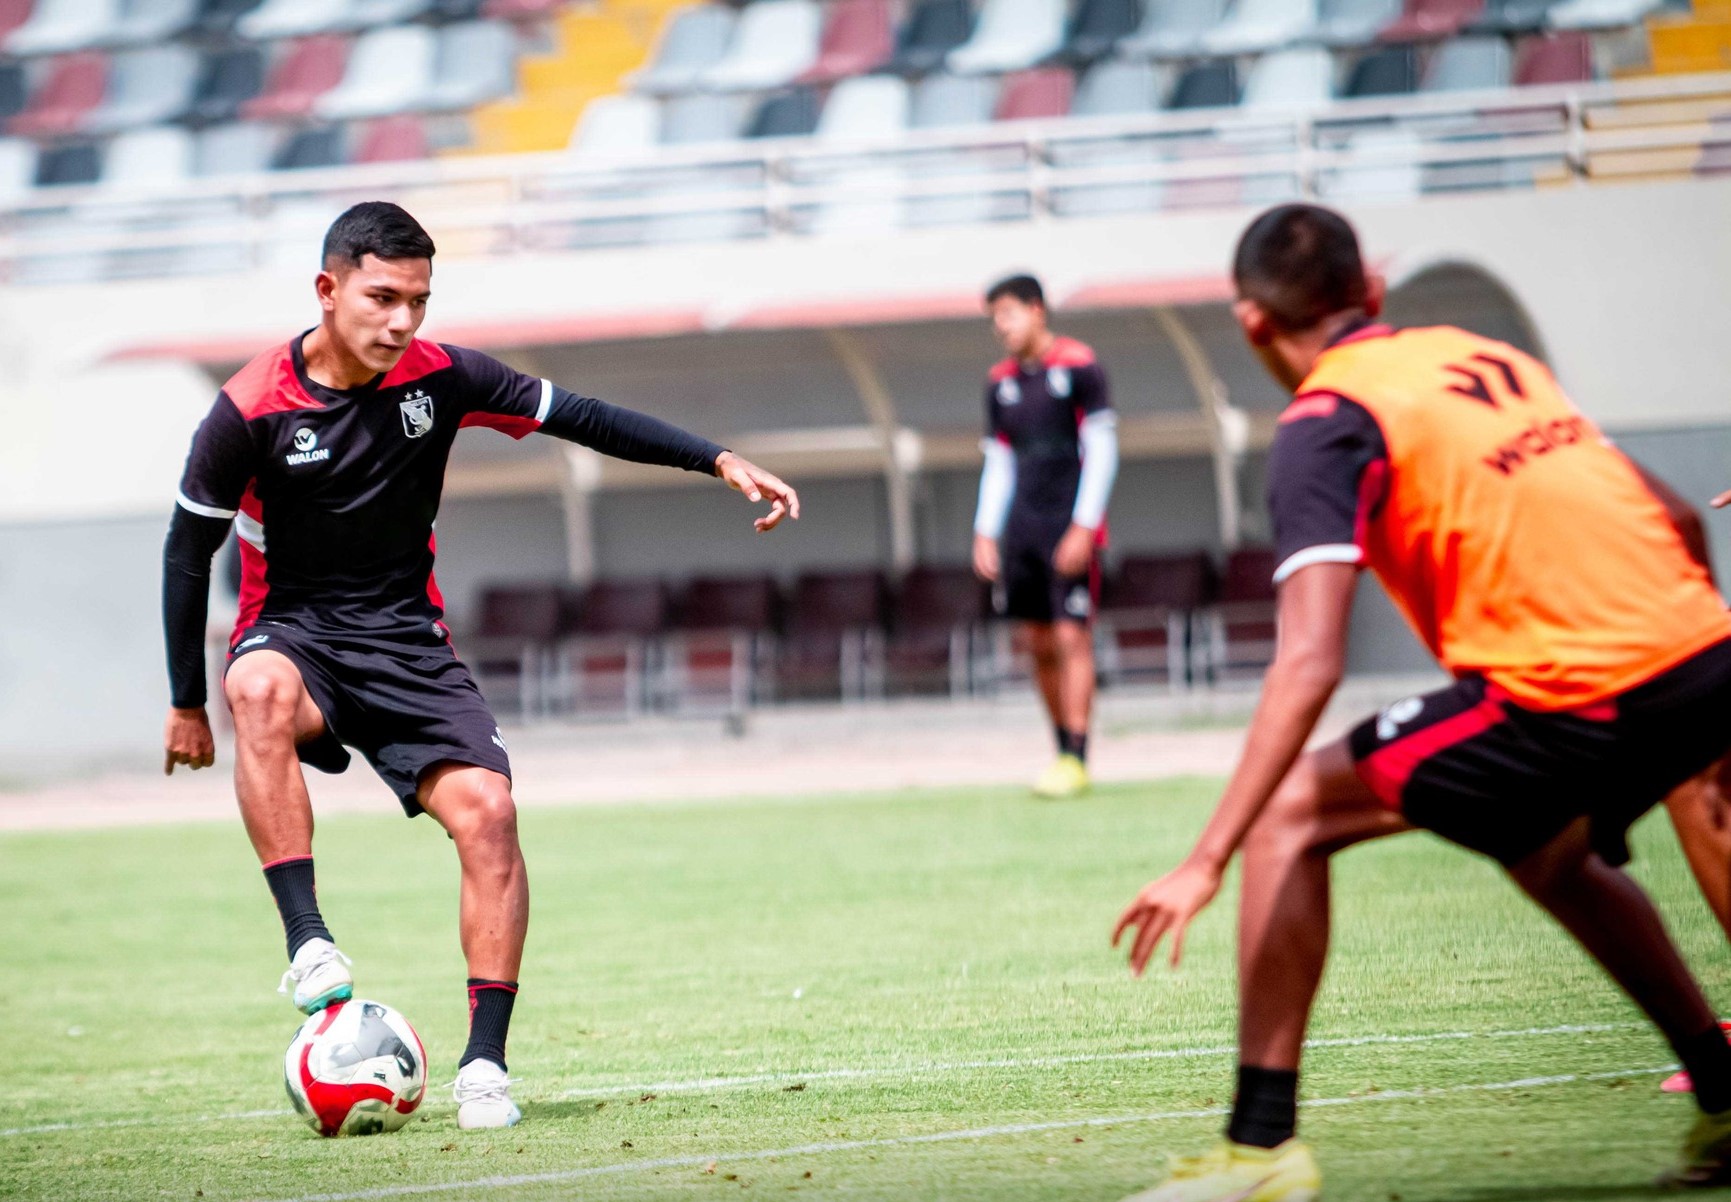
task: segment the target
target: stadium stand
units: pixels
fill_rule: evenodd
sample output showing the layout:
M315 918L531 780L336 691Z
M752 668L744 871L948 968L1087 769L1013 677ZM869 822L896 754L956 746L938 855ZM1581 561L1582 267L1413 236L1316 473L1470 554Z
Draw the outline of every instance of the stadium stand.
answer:
M586 716L632 717L648 711L653 697L651 689L659 663L657 639L667 627L671 601L668 588L660 581L603 580L577 593L568 590L552 653L551 711Z
M484 590L479 599L479 616L474 630L464 639L464 650L477 681L492 702L522 720L543 714L548 676L546 658L560 628L562 597L560 586L550 584L497 585Z
M864 570L801 573L792 588L787 626L776 665L776 695L781 700L855 700L881 696L883 689L883 656L889 609L889 582L882 570Z
M1128 557L1107 581L1101 601L1098 634L1100 673L1107 682L1155 681L1177 691L1206 676L1207 660L1197 663L1195 653L1202 651L1201 624L1216 589L1215 566L1206 552L1181 555Z
M666 707L677 712L739 712L773 696L776 632L781 620L781 597L776 579L765 575L749 577L701 577L689 581L675 608L673 621L662 642L660 695Z

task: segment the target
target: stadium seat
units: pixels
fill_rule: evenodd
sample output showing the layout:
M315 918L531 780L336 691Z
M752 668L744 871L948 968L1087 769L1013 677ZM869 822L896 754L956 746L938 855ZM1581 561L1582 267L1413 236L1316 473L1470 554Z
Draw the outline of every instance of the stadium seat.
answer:
M1443 43L1433 55L1420 84L1420 92L1430 92L1502 89L1509 86L1512 78L1512 58L1506 38L1488 35L1464 35Z
M1411 45L1396 45L1372 51L1354 64L1342 93L1342 97L1351 99L1413 94L1418 88L1418 57Z
M188 113L193 120L207 124L230 120L237 116L242 106L259 95L263 88L265 73L265 54L258 46L240 46L226 50L212 52L205 58Z
M969 40L952 50L945 59L946 69L957 74L1003 73L1025 69L1058 52L1063 47L1065 28L1065 10L1062 0L985 0L976 26Z
M850 78L839 82L832 91L821 112L815 134L821 141L834 142L882 138L892 136L908 127L911 99L907 81L897 76L876 75Z
M569 148L575 157L587 159L634 155L651 151L660 139L661 104L648 96L621 93L597 98L585 108L573 132Z
M178 37L192 27L199 14L199 0L123 0L118 20L105 40L108 44L118 46L157 43Z
M1072 116L1112 116L1152 112L1160 108L1163 89L1160 70L1148 62L1115 58L1097 62L1081 74L1071 108Z
M1637 24L1646 16L1662 7L1666 0L1564 0L1547 11L1547 23L1551 28L1569 30L1615 29Z
M1548 13L1560 0L1488 0L1484 11L1467 25L1465 31L1469 33L1510 35L1536 32L1545 27Z
M891 70L906 75L922 75L941 66L950 51L967 42L973 27L973 14L967 0L918 0L898 34L896 50L891 62Z
M1196 64L1185 71L1176 84L1168 102L1168 108L1176 110L1233 106L1237 104L1239 96L1236 67L1232 60L1218 60Z
M1329 51L1320 47L1301 47L1276 52L1263 56L1251 69L1246 80L1241 105L1247 109L1318 108L1331 102L1334 95L1334 60Z
M788 84L813 66L817 59L822 29L822 7L814 0L756 0L743 9L724 56L702 72L698 79L702 86L722 90L770 89Z
M1141 14L1136 0L1081 0L1066 32L1062 55L1069 62L1079 65L1088 64L1111 55L1119 41L1133 33L1138 26Z
M471 20L481 16L485 0L433 0L428 10L429 15L440 20L449 21Z
M352 161L356 163L376 163L414 161L427 158L430 150L428 132L424 118L411 114L398 114L373 120L360 131Z
M243 15L259 6L262 0L201 0L195 23L196 31L207 37L225 37L233 33L235 23Z
M1075 77L1067 67L1049 66L1021 72L1005 77L993 113L994 120L1003 121L1058 118L1069 112L1075 89Z
M482 14L491 19L521 21L543 18L557 10L566 0L486 0L482 8Z
M1596 78L1591 37L1580 30L1535 35L1523 40L1517 48L1513 80L1517 86L1533 86L1591 81Z
M341 28L359 30L415 20L425 15L430 7L430 0L350 0L350 7L344 24Z
M416 107L431 111L463 110L510 95L516 88L517 33L511 25L495 20L454 23L439 29L430 85Z
M478 603L478 618L472 631L463 639L463 655L491 706L525 719L543 712L547 674L546 658L560 630L564 592L558 584L495 585L482 590Z
M1119 54L1160 58L1185 58L1199 54L1202 36L1219 25L1224 16L1227 0L1148 0L1142 21L1136 31L1119 42Z
M1098 625L1101 674L1111 681L1156 680L1177 691L1206 673L1206 660L1193 666L1191 653L1201 651L1202 620L1206 606L1212 601L1216 575L1210 557L1203 551L1182 555L1129 557L1109 579L1101 597Z
M35 144L25 139L11 138L0 138L0 201L14 201L26 195L35 184L37 173L38 151Z
M1199 46L1203 54L1221 56L1261 53L1295 43L1313 35L1317 24L1317 0L1239 0L1222 22L1202 35Z
M712 95L692 93L669 100L662 112L661 141L663 145L688 145L732 140L740 137L751 114L751 98L744 94Z
M39 0L29 17L6 37L5 53L21 56L60 54L80 50L100 44L115 26L120 14L120 0Z
M1455 36L1483 10L1485 0L1406 0L1401 15L1379 33L1380 40L1391 42L1409 42L1439 40Z
M997 78L988 76L961 76L937 73L928 76L915 87L910 106L909 127L919 129L955 128L988 123L993 117L1000 86ZM907 198L902 208L902 223L913 226L968 224L1026 215L1026 205L1019 200L978 189ZM987 157L952 154L907 165L907 174L917 177L955 177L990 172L993 163Z
M883 572L875 570L802 573L794 585L786 634L782 640L776 667L776 692L779 699L858 699L880 695L883 687L884 630L888 614L888 584Z
M1356 47L1371 44L1379 32L1399 16L1402 0L1322 0L1315 35L1322 44L1337 47Z
M808 169L799 182L845 189L846 196L814 206L796 217L807 232L830 233L859 228L886 229L895 227L902 210L898 202L869 189L893 184L906 176L903 164L870 158L843 160ZM890 140L907 128L911 102L910 89L906 79L892 75L855 76L836 84L822 110L814 136L825 144Z
M137 189L163 189L180 183L193 176L195 164L195 138L190 132L179 126L164 125L122 133L110 142L105 153L101 183L104 189L121 192Z
M84 186L96 183L100 179L102 164L101 148L94 142L59 143L42 149L37 157L35 182L37 187Z
M234 30L241 37L253 40L268 40L302 36L348 28L349 0L263 0L262 4L241 16L235 21Z
M928 76L916 85L912 95L909 111L909 127L919 129L943 128L988 123L991 119L998 95L998 81L987 77L950 75L939 73Z
M316 101L341 82L349 55L349 41L338 35L320 35L301 40L290 45L270 71L264 89L258 97L241 105L241 116L254 119L295 118L309 116Z
M28 81L25 65L17 62L0 62L0 122L8 121L26 108L29 100Z
M330 121L392 114L414 108L430 88L438 36L426 26L386 26L363 33L356 41L340 84L313 102L313 113Z
M691 580L680 595L671 628L663 642L661 694L667 707L682 711L693 710L739 712L771 696L776 628L779 624L781 603L778 585L771 576L751 577L702 577Z
M817 60L800 78L800 82L833 82L875 71L888 61L894 49L893 25L888 0L838 0L831 7L823 31Z
M961 696L974 692L983 681L982 658L986 648L982 627L989 613L985 589L967 567L917 566L908 572L895 592L891 633L886 641L884 661L886 693L935 693Z
M716 4L696 4L675 13L666 24L648 65L632 79L631 86L642 92L665 95L687 91L697 86L699 77L726 54L736 21L735 10Z
M212 126L199 133L194 156L194 175L201 177L209 177L256 173L267 170L281 142L281 134L275 127L258 122L241 121Z
M270 164L272 170L292 170L325 168L342 165L348 161L347 142L344 129L337 125L318 125L301 129L293 133L272 157Z
M579 715L630 716L646 712L653 700L651 689L660 658L658 638L667 627L670 615L670 598L665 585L658 581L599 580L579 593L567 590L552 657L551 709Z
M1205 617L1207 632L1207 672L1213 680L1260 679L1274 655L1276 634L1276 592L1272 577L1277 566L1272 548L1245 548L1229 554L1222 574L1217 603L1210 607Z
M17 29L28 20L37 0L0 0L0 46Z
M816 130L821 106L817 91L811 85L801 85L771 95L764 100L745 131L745 136L750 139L809 136Z
M1167 70L1144 60L1104 59L1081 75L1070 113L1076 117L1120 116L1151 112L1159 109ZM1164 189L1157 181L1058 187L1051 192L1051 207L1061 215L1076 216L1155 211L1160 208ZM1144 166L1165 157L1156 144L1132 140L1093 140L1052 146L1053 163L1070 168Z
M93 132L112 132L178 119L189 111L198 79L199 61L197 53L185 43L170 43L119 52L111 63L103 103L86 116L83 127Z
M47 76L32 94L26 107L8 122L8 131L16 134L36 136L58 136L73 133L81 127L85 119L101 102L106 87L109 59L99 52L82 52L57 58L49 65Z

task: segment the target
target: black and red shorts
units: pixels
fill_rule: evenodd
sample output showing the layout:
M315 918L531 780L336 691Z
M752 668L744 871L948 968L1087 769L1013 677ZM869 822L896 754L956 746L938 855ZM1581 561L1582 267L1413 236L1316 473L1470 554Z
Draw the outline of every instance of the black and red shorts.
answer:
M361 752L411 817L424 812L417 800L420 778L430 769L447 761L473 765L511 776L509 756L493 715L469 671L457 657L442 629L389 638L316 634L283 623L261 620L239 634L229 652L228 668L244 655L267 650L281 653L295 665L312 700L325 718L326 732L296 748L302 763L328 773L344 773L350 762L349 747Z
M1066 621L1088 624L1094 617L1099 591L1099 557L1097 549L1086 572L1078 576L1062 576L1051 562L1066 526L1053 531L1022 528L1012 521L1000 542L1000 585L993 600L1000 617L1042 624Z
M1347 738L1359 775L1378 797L1412 824L1511 866L1540 848L1581 817L1591 819L1594 847L1611 864L1628 861L1627 828L1678 786L1731 752L1731 639L1711 647L1615 698L1577 710L1544 713L1521 708L1502 690L1478 677L1466 677L1443 689L1395 703L1354 729Z

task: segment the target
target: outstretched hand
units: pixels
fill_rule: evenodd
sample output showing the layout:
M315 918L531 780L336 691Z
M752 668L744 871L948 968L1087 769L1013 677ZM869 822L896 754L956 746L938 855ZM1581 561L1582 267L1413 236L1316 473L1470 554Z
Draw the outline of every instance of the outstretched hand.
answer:
M1140 977L1161 940L1170 932L1172 939L1169 963L1175 968L1180 963L1185 933L1190 921L1208 905L1220 888L1221 872L1211 868L1188 861L1169 874L1145 886L1120 917L1112 938L1112 946L1117 947L1126 929L1139 928L1131 944L1129 959L1133 975Z
M754 528L761 533L777 527L785 516L797 521L800 515L797 492L777 477L729 451L725 451L716 459L715 470L718 477L755 503L769 498L771 507L769 513L754 520Z
M1717 508L1722 508L1731 505L1731 489L1714 497L1711 502L1712 507Z

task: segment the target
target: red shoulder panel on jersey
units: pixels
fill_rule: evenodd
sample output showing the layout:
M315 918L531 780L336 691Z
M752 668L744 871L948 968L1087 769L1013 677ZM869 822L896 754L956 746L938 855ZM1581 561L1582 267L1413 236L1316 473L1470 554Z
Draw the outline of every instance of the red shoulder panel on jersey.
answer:
M500 431L519 440L540 429L540 424L534 417L480 412L471 412L464 415L459 424L461 428L474 427L488 428Z
M1073 338L1061 336L1056 338L1044 357L1043 361L1046 366L1079 367L1093 365L1096 361L1096 357L1091 347Z
M1337 394L1330 392L1312 392L1298 395L1281 413L1278 418L1278 424L1286 424L1309 418L1331 417L1338 409L1341 398Z
M444 347L436 343L415 338L395 367L390 370L380 384L380 388L388 388L407 384L450 366L452 359Z
M1016 375L1018 371L1018 360L1014 357L1008 357L995 364L988 375L992 382L996 383Z
M304 409L317 409L325 407L310 396L302 386L294 370L289 344L285 342L257 356L231 377L222 390L245 418L251 420L273 413Z

